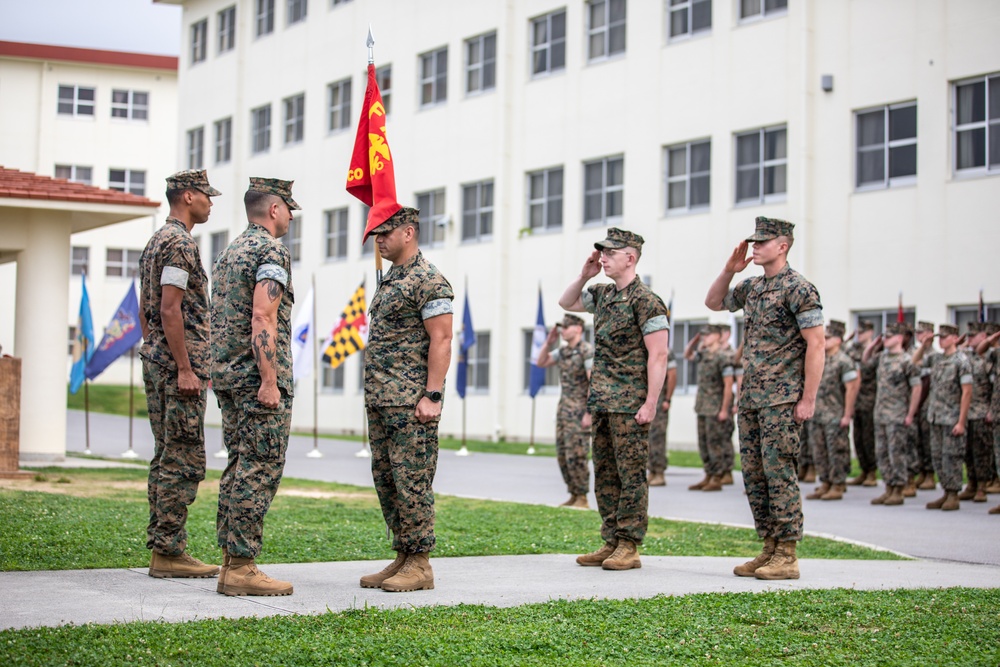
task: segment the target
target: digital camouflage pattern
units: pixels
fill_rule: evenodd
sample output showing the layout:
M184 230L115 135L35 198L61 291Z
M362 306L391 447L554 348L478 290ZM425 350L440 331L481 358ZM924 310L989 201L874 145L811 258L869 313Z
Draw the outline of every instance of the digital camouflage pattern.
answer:
M209 305L207 289L207 277L201 261L199 247L182 222L168 217L166 223L153 234L139 257L140 300L147 323L149 335L145 337L139 352L140 357L176 373L177 367L166 340L161 313L162 285L169 284L184 290L181 302L181 314L184 325L184 340L193 372L201 379L208 380L211 370Z
M220 196L222 193L210 185L207 176L206 170L198 170L191 169L178 172L166 177L166 186L167 190L183 190L192 188L198 190L211 197Z
M717 416L723 406L725 386L724 382L726 377L733 378L733 360L732 355L721 350L717 351L700 350L695 355L695 359L698 364L697 392L694 408L697 415L710 416Z
M593 346L582 339L576 347L566 345L552 352L551 356L560 372L561 394L557 409L556 440L558 464L569 494L586 495L589 490L589 468L588 457L590 432L580 424L586 409L586 404L589 385L588 371L593 358Z
M608 248L613 249L619 249L627 247L631 247L641 251L645 239L640 235L629 231L617 228L609 228L605 239L594 244L595 248L599 250Z
M668 468L668 456L667 437L669 422L669 409L664 410L662 406L667 398L667 383L666 376L661 391L656 415L649 426L649 445L648 468L651 474L661 474ZM676 371L677 365L676 356L672 350L668 350L667 375L672 369Z
M986 359L971 349L965 349L965 353L972 369L973 389L968 415L968 420L978 420L985 419L990 410L991 404L992 383L990 377L990 369Z
M802 395L804 380L805 341L800 333L800 329L822 326L824 321L819 293L814 286L787 264L774 277L757 276L746 279L730 290L724 299L723 306L732 313L742 308L744 312L745 330L743 354L744 374L739 405L740 412L799 401Z
M973 389L968 415L966 465L969 481L991 481L994 475L993 452L993 424L986 421L987 414L990 412L992 387L990 376L990 370L987 360L972 349L966 349L965 353L972 369Z
M261 379L251 344L252 334L253 295L258 282L272 279L282 285L283 290L277 316L277 339L274 343L276 354L277 385L292 397L293 393L290 316L294 299L289 250L263 226L252 223L216 258L213 274L211 324L212 328L212 380L214 389L260 388Z
M648 459L648 425L639 425L630 413L602 412L592 414L594 440L593 453L595 493L599 512L602 518L601 537L608 543L616 543L623 538L638 544L643 541L648 525L648 487L646 483L645 467Z
M430 345L430 337L424 325L424 320L439 315L451 313L454 293L450 284L435 266L426 260L419 250L408 262L393 266L385 275L369 306L369 335L365 358L365 401L367 407L416 406L426 389L428 352Z
M207 392L204 388L198 395L179 395L176 373L147 359L143 359L143 372L149 420L155 441L153 457L150 462L147 488L150 514L147 529L147 548L168 556L177 556L185 551L187 543L186 521L189 505L195 500L199 483L205 478L206 462L204 439L204 418Z
M966 354L959 349L950 355L942 354L924 360L925 364L932 363L930 393L928 400L928 419L933 424L953 427L958 421L961 396L963 384L972 384L973 380L972 367Z
M372 455L372 475L384 519L392 534L392 550L404 553L430 552L436 545L434 528L435 516L433 485L438 459L438 420L423 424L416 418L414 408L410 406L391 407L385 406L377 407L369 406L367 411Z
M765 241L782 236L794 238L794 224L784 220L762 216L758 216L755 220L755 233L746 239L747 242Z
M803 521L801 498L796 473L798 462L800 425L794 421L794 403L786 404L739 412L738 419L741 447L740 451L744 483L758 536L762 538L772 537L779 541L796 541L802 539Z
M841 427L839 421L819 422L811 419L804 423L809 434L803 444L802 449L810 447L812 455L812 463L815 467L819 480L834 484L844 484L850 467L850 452L849 427Z
M876 368L874 358L865 363L861 360L865 346L857 341L852 341L844 347L844 351L855 361L860 372L861 383L855 405L856 413L862 411L870 411L874 409L877 387Z
M272 178L250 177L249 191L255 191L280 197L291 210L302 210L292 197L291 191L294 181L288 181Z
M931 446L934 469L943 489L956 492L962 489L962 466L965 457L966 441L966 435L956 436L952 435L953 425L931 423Z
M877 389L874 416L875 424L902 424L908 414L912 389L921 384L920 369L913 364L910 355L904 352L893 354L886 350L874 357L877 374Z
M912 449L910 445L916 425L907 426L901 422L876 422L876 454L879 470L887 486L902 486L906 484L908 472L912 463Z
M258 386L228 390L215 390L222 415L224 443L228 451L228 462L220 480L219 505L217 516L217 540L220 547L227 548L230 556L241 558L256 558L261 550L264 518L276 493L283 474L290 428L292 397L282 388L280 403L276 408L266 408L257 400Z
M703 462L703 467L707 475L722 475L727 469L726 448L732 449L732 442L731 438L734 426L732 417L722 422L718 421L717 415L697 415L698 442L699 452Z
M877 469L877 459L875 451L875 434L874 407L877 388L876 368L874 358L867 363L862 362L862 355L865 346L853 340L846 348L846 352L858 365L860 372L861 382L855 404L853 440L856 454L862 472L869 472Z
M826 355L823 372L818 389L814 414L810 421L825 423L839 422L845 411L846 384L859 377L856 363L840 349L835 353Z
M582 293L581 300L586 310L594 315L595 354L588 405L591 412L602 411L635 414L646 400L648 390L647 363L648 356L643 336L668 328L667 313L663 301L636 276L631 283L620 291L611 283L590 286Z
M1000 347L992 347L987 353L986 358L990 367L992 384L991 391L991 411L993 418L993 447L995 470L995 475L1000 476L1000 427L997 426L997 422L1000 421Z

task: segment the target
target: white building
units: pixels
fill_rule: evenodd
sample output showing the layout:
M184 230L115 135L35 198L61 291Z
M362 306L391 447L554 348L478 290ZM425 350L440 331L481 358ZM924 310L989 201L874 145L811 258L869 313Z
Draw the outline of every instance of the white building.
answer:
M162 202L166 176L176 171L177 95L177 57L11 42L0 42L0 164L6 167L137 194ZM162 223L167 210L165 203L144 217L72 235L71 255L65 258L70 267L70 290L66 323L71 341L77 321L81 294L81 273L87 272L87 285L97 338L114 314L136 272L139 254L155 227ZM5 353L18 354L14 320L16 269L7 257L0 265L0 289L12 298L0 298L0 341ZM111 365L97 381L128 384L129 364L127 355ZM136 362L135 380L141 385L141 368Z
M366 35L371 24L400 201L422 209L423 250L456 288L456 329L467 293L477 334L466 404L469 436L528 439L533 408L526 391L529 341L541 285L549 324L561 317L557 299L608 226L624 226L646 237L639 272L667 302L674 293L673 348L679 351L710 314L702 303L708 286L737 242L751 232L757 214L786 218L798 224L790 262L818 285L828 319L893 318L900 293L908 315L937 322L968 319L982 288L996 320L1000 289L994 251L1000 238L1000 5L993 0L511 0L507 2L348 0L161 0L184 6L176 142L183 167L207 167L213 184L223 192L201 234L205 263L245 226L241 198L251 175L295 179L294 197L304 207L288 238L300 303L316 278L319 328L330 328L360 280L374 288L373 258L360 242L366 212L343 188L365 87ZM318 407L320 430L337 432L362 429L361 359L355 355L337 372L325 372ZM671 422L671 443L695 442L691 369L684 364ZM536 438L551 441L558 390L554 387L537 398ZM450 371L441 432L460 433L463 412ZM293 417L296 429L313 424L311 381L299 387Z

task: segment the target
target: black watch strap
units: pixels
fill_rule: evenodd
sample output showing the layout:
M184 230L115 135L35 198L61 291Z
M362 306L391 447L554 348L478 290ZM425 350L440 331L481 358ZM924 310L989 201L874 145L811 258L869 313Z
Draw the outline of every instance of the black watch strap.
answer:
M427 398L436 403L441 402L442 398L442 393L439 391L424 390L423 396Z

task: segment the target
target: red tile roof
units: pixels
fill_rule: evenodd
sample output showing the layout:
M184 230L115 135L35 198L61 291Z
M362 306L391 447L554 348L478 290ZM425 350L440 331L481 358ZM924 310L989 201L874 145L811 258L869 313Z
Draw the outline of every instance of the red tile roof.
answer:
M140 206L154 208L159 206L159 202L153 201L143 196L77 183L7 168L0 166L0 199L36 199L56 201Z
M115 51L4 41L0 41L0 56L42 60L66 61L120 66L178 71L178 57Z

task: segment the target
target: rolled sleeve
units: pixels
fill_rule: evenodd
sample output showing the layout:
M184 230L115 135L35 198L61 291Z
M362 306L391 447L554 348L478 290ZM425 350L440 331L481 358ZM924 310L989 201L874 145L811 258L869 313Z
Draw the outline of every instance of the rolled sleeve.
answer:
M843 383L847 383L853 381L859 377L858 370L852 369L845 372L841 375L841 379Z
M160 286L170 285L186 291L189 278L189 272L180 268L172 266L165 266L162 271L160 281Z
M811 328L818 326L823 326L824 322L824 316L821 308L814 308L796 314L796 319L800 330Z
M451 299L443 298L428 301L421 309L421 316L424 321L441 315L453 313L453 305Z
M593 314L595 311L595 300L592 292L588 289L589 290L584 290L581 294L581 302L586 312Z
M658 315L649 319L642 325L641 329L644 336L658 331L665 330L669 331L669 323L666 316L662 315Z
M264 280L272 280L287 288L288 280L288 272L281 266L274 264L263 264L258 267L256 274L256 282L260 282Z

